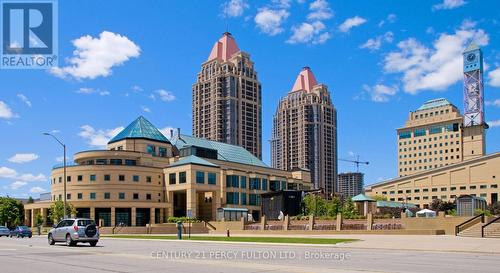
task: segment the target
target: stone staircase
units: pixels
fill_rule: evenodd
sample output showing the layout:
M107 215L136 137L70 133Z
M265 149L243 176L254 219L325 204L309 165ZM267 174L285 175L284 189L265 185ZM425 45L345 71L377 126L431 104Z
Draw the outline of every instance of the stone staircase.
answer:
M500 238L500 222L495 222L486 227L484 231L484 237L491 238Z
M466 229L458 233L457 235L463 237L481 237L481 230L483 225L487 225L484 223L479 222L474 225L473 225ZM484 228L484 238L500 238L500 221L496 221L496 222L490 224Z
M483 224L483 223L480 222L458 233L458 236L465 237L481 237L481 228Z

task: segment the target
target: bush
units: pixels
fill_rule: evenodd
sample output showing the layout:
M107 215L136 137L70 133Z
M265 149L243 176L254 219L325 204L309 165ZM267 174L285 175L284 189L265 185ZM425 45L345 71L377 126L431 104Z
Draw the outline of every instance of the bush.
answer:
M187 221L194 222L200 222L202 221L195 217L190 218L188 217L177 217L169 216L171 217L167 217L166 222L169 223L176 223L180 221L181 222L189 222Z
M489 210L485 210L477 209L475 211L475 215L479 215L484 213L484 216L492 216L492 215Z

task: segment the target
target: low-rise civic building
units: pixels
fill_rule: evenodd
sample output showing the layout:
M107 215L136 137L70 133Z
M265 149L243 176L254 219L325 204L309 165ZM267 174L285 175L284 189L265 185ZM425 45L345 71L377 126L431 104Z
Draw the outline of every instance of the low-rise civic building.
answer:
M73 163L68 164L66 176L66 200L76 208L78 217L90 217L105 226L125 225L130 226L143 226L149 223L162 223L167 216L187 216L210 220L215 219L217 208L245 208L257 220L260 215L260 193L285 189L310 189L312 186L309 172L304 170L286 171L271 168L242 147L180 134L180 130L171 133L171 140L167 139L159 130L143 117L139 117L109 142L106 150L83 151L75 154ZM50 222L48 209L55 200L63 200L64 188L64 172L62 164L53 168L51 176L51 199L25 205L26 223L33 224L35 215L41 213L47 225Z

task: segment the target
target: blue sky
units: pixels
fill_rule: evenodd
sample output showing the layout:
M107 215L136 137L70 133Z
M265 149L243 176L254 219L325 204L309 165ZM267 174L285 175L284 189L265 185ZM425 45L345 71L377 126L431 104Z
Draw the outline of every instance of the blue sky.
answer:
M60 147L51 139L42 135L45 131L53 132L67 144L69 156L81 150L98 149L111 137L139 115L143 115L159 128L180 127L183 132L191 134L191 89L201 65L207 58L213 44L227 28L234 36L240 48L250 53L263 87L263 153L265 162L269 164L272 117L280 97L287 94L302 66L310 66L318 81L328 86L338 113L338 142L340 158L352 158L358 154L371 165L362 167L368 184L397 176L396 129L404 124L410 110L414 110L427 100L444 96L462 109L461 51L472 39L482 47L487 68L484 79L485 83L486 119L490 125L487 137L487 153L499 151L500 142L500 3L494 0L484 1L463 0L407 1L335 1L309 0L271 1L59 1L59 68L52 70L0 70L0 195L27 196L50 190L49 181L51 166L58 163L62 154ZM339 171L351 171L356 168L351 164L339 161Z

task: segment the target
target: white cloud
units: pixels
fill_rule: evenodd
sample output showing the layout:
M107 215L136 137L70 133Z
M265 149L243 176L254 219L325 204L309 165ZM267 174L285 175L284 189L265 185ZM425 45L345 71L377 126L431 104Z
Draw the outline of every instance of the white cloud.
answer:
M307 19L312 20L324 20L329 19L333 17L333 13L330 7L328 2L324 0L315 0L310 4L309 8L311 12L307 15Z
M39 194L41 193L48 192L45 189L37 186L38 187L32 187L30 190L31 193Z
M60 156L55 158L56 162L62 163L64 159L64 156ZM70 160L67 156L66 159L66 161L69 161Z
M370 94L371 98L372 101L377 102L385 102L389 101L390 97L391 97L397 94L398 88L397 86L389 86L381 84L376 84L375 86L371 87L367 85L363 85L363 89Z
M500 67L494 70L489 72L488 74L489 80L488 84L491 86L496 87L500 87Z
M122 65L131 58L139 57L140 53L140 48L125 36L107 31L103 31L97 39L89 35L83 36L71 42L76 48L72 57L66 61L70 64L64 68L56 67L51 70L51 73L62 78L70 76L80 80L83 79L94 79L98 77L106 77L110 75L113 67Z
M169 139L170 139L171 134L171 130L173 130L175 133L177 129L176 129L173 127L168 126L162 129L159 129L159 130L163 135Z
M26 183L28 182L20 181L16 181L14 182L9 185L10 189L15 190L16 190L28 184Z
M124 127L119 127L112 129L101 129L95 130L92 126L88 125L83 125L79 134L78 135L83 138L87 140L87 142L90 146L101 147L102 147L106 146L110 139L116 135L124 129Z
M301 26L296 26L292 27L292 36L286 42L291 44L302 43L308 43L310 42L314 44L318 44L323 43L331 37L328 32L320 34L325 28L325 26L321 21L316 21L311 23L305 22L300 25Z
M381 46L383 41L387 42L388 43L392 43L394 38L394 37L393 33L389 31L390 32L387 32L383 35L378 36L375 38L371 38L367 40L364 44L360 45L360 48L369 49L370 51L374 51L379 50Z
M27 182L38 181L45 181L47 180L46 176L42 174L34 175L30 173L22 174L20 176L16 170L5 167L0 167L0 177L5 178L14 179Z
M488 121L487 124L488 124L490 128L496 127L500 127L500 120L490 120L492 121Z
M389 14L387 17L388 22L390 23L394 23L396 21L397 17L395 14Z
M141 108L144 112L151 113L151 112L150 108L149 108L145 106L141 106Z
M463 0L443 0L443 2L439 4L434 5L432 8L434 10L452 9L457 8L466 4L466 3L468 3Z
M241 16L244 12L244 10L249 8L249 6L246 0L228 0L230 1L226 1L223 5L223 16L226 17L237 17Z
M17 94L17 97L28 106L31 107L32 105L31 101L23 94Z
M110 94L110 92L106 90L101 91L98 89L90 88L86 87L82 87L77 90L76 93L82 94L86 94L87 95L96 93L100 95L101 96L109 96Z
M290 14L286 9L272 9L265 7L264 8L260 8L254 19L255 22L260 31L271 36L274 36L282 32L283 32L282 24Z
M7 160L10 162L17 163L25 163L33 161L39 158L40 157L36 154L32 153L26 153L22 154L16 154Z
M18 173L17 172L16 170L6 167L0 167L0 177L5 178L16 178Z
M168 102L172 101L176 99L173 93L169 91L162 89L160 89L155 91L158 95L162 101Z
M42 182L47 180L47 178L46 176L42 174L34 175L30 173L26 173L28 174L23 174L17 177L17 179L24 181L32 182L36 182L37 181Z
M135 85L131 87L132 90L136 92L140 92L144 90L143 89L141 86Z
M339 30L342 32L349 32L353 27L357 27L367 22L368 21L364 18L358 16L354 16L356 17L349 18L344 21L339 27Z
M9 106L4 102L0 100L0 118L6 119L10 119L16 117L16 114L14 114Z
M497 99L493 101L487 101L484 103L488 106L493 106L500 107L500 99Z
M433 43L433 48L426 47L414 38L410 38L398 43L398 51L391 52L385 56L384 63L384 70L389 73L402 73L403 91L413 94L415 94L422 90L443 90L462 79L462 54L467 45L472 41L481 46L487 45L489 41L488 35L482 29L474 30L475 24L465 20L461 27L452 34L442 33Z

